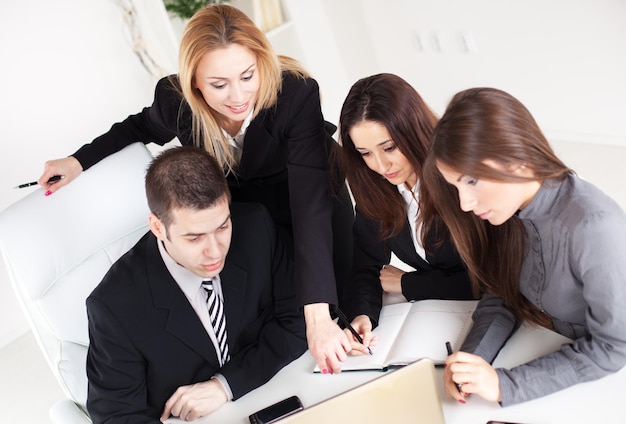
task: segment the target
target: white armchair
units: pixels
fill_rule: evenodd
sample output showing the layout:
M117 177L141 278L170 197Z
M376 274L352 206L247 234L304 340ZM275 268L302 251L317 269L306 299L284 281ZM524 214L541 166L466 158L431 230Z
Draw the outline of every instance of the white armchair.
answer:
M92 167L70 184L49 197L45 197L42 189L37 190L0 212L0 249L12 284L37 341L54 374L68 398L55 404L50 411L50 418L55 423L91 423L85 408L87 394L87 380L85 367L88 342L88 330L85 300L113 263L124 253L148 230L147 221L148 210L144 189L144 175L152 156L142 143L135 143Z

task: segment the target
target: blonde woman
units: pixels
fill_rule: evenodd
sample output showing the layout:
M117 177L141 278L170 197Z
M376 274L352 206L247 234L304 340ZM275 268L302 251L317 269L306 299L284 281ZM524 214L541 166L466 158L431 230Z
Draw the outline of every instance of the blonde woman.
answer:
M340 184L331 190L336 179L328 170L328 155L334 144L332 137L335 127L323 120L318 85L294 59L276 55L266 37L244 13L231 6L220 4L205 7L195 14L185 27L179 51L179 74L161 79L157 84L152 105L116 124L106 133L80 148L71 157L46 162L40 181L48 196L103 158L134 142L165 144L177 137L182 146L202 146L216 158L226 173L233 202L261 202L269 210L294 260L296 289L299 306L304 306L309 347L322 370L339 373L340 363L350 349L349 339L331 319L329 305L337 305L337 293L350 267L352 208L345 185ZM64 179L52 185L46 181L53 175L65 175Z

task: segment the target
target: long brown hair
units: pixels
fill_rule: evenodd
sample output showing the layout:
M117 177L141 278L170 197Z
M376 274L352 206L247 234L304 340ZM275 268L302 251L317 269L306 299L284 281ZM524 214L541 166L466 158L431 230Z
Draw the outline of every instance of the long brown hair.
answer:
M526 232L522 221L514 216L501 225L495 226L480 219L472 213L465 213L460 209L457 191L453 186L447 183L437 168L438 164L446 166L461 174L492 181L521 182L529 179L488 166L485 161L490 160L502 165L523 165L532 170L533 176L530 180L543 181L550 179L560 180L572 171L557 157L529 111L516 99L508 93L492 88L476 88L463 91L454 96L435 130L429 154L425 164L423 183L429 187L434 204L448 227L456 247L467 266L473 283L482 291L487 291L501 296L519 320L527 320L545 326L550 326L550 319L521 295L519 289L519 280L526 249Z
M359 210L367 216L381 222L381 234L383 238L393 237L399 233L405 224L407 217L406 206L396 187L367 166L350 136L350 130L355 126L365 121L375 122L385 127L397 147L410 163L419 179L422 172L422 167L425 160L437 117L413 87L399 76L383 73L361 79L352 86L342 106L339 122L342 167ZM420 206L420 219L425 227L422 233L427 235L433 216L423 216L434 211L430 204L430 195L421 183L419 198Z
M184 29L179 51L179 78L182 94L192 110L193 120L193 134L196 145L203 147L214 156L225 170L232 171L237 162L228 142L221 129L216 112L208 106L199 90L195 87L195 74L198 66L204 55L214 50L224 48L234 44L247 48L256 58L260 84L258 99L254 107L255 117L261 110L273 107L276 103L282 84L282 72L288 72L303 78L309 76L303 67L292 58L277 55L268 39L249 17L235 7L223 4L213 4L200 9L188 22Z

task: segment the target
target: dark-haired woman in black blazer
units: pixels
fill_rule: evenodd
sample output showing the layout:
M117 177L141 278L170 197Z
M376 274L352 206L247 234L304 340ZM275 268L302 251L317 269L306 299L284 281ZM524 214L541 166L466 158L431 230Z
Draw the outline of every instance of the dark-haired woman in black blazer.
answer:
M354 248L352 276L344 294L343 307L354 328L362 335L364 344L358 343L351 337L354 349L365 353L372 339L372 329L377 325L384 292L402 294L407 300L438 299L475 299L466 269L452 245L446 228L434 210L428 193L419 183L421 173L437 118L414 89L400 77L390 74L378 74L360 80L353 85L342 107L340 121L341 162L356 203L356 216L354 226ZM392 254L416 270L405 272L389 264Z

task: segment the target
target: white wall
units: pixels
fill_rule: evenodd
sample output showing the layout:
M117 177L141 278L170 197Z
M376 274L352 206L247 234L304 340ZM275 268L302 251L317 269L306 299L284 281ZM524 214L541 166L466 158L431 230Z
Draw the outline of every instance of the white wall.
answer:
M38 188L12 189L19 183L36 180L41 174L45 160L66 156L110 127L112 123L138 111L151 102L155 80L143 67L131 48L130 34L125 24L121 2L113 0L33 0L0 3L0 80L2 84L2 101L0 105L0 147L3 152L0 156L0 210ZM26 330L26 324L9 283L4 266L0 266L0 347ZM173 60L163 60L171 55L176 46L168 36L169 27L162 27L158 32L162 49L158 56L171 71ZM157 23L160 16L166 17L161 0L139 0L137 4L148 11ZM33 266L37 266L37 258L33 258ZM148 34L148 39L156 35Z
M379 0L322 0L330 15L349 79L353 81L376 72L390 72L398 74L412 83L435 110L441 114L452 95L458 91L474 86L492 86L506 90L524 102L548 136L557 139L626 145L626 2L622 0L532 0L519 1L503 0L391 0L383 2ZM468 53L462 41L462 34L468 34L473 44L472 51ZM341 93L334 93L334 102L342 102Z
M347 92L352 82L346 72L346 65L344 56L335 34L333 17L350 13L350 6L348 2L334 1L328 2L321 0L312 1L290 0L283 0L286 18L293 23L293 30L290 35L298 40L301 51L292 53L294 57L302 62L319 84L323 111L326 119L336 124L339 116L341 103L336 101L337 95L344 96ZM357 16L351 16L351 25L358 26L364 21ZM364 27L358 30L363 31Z

